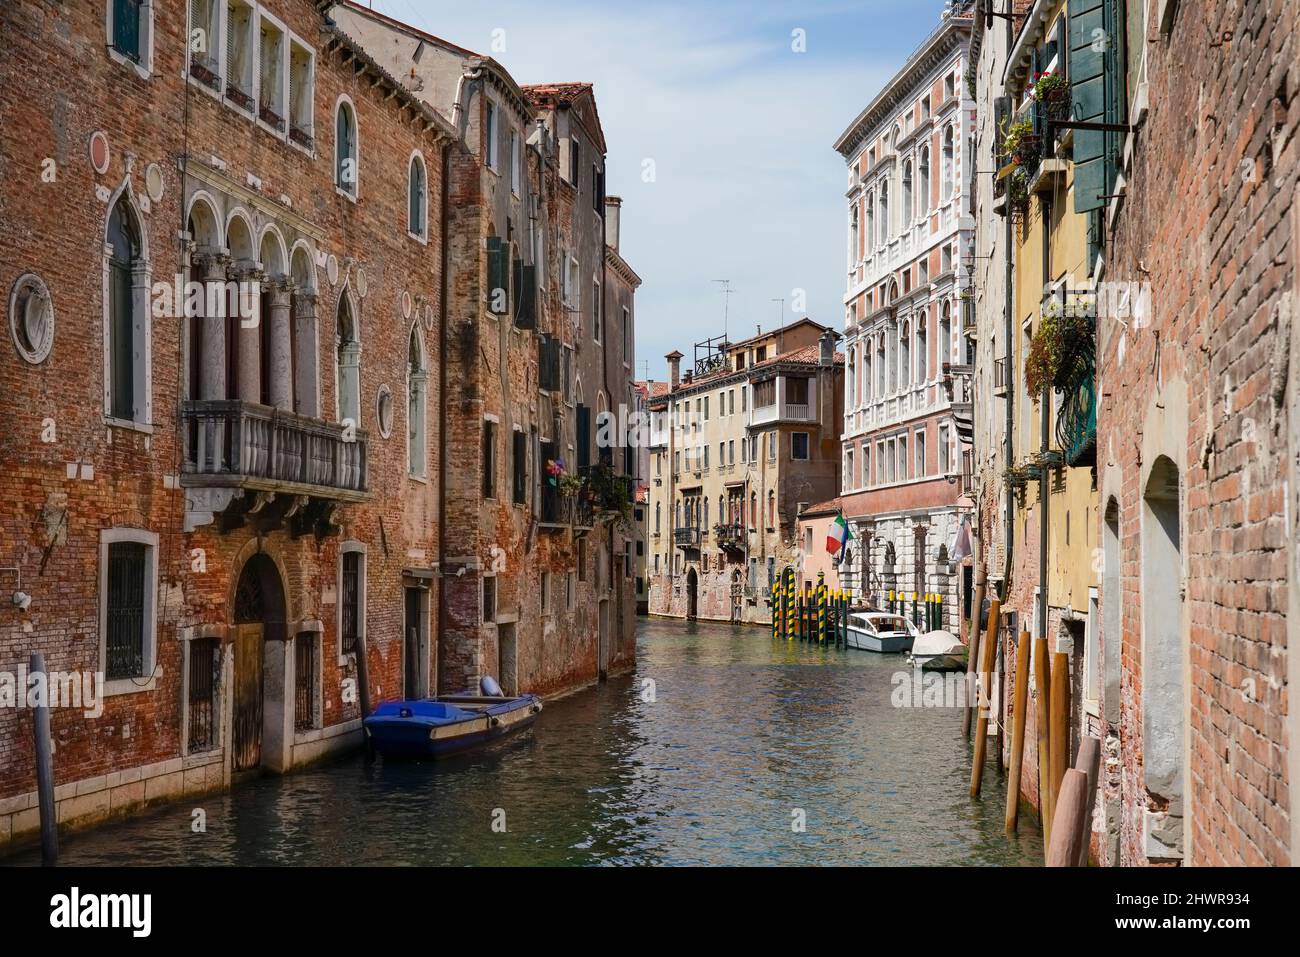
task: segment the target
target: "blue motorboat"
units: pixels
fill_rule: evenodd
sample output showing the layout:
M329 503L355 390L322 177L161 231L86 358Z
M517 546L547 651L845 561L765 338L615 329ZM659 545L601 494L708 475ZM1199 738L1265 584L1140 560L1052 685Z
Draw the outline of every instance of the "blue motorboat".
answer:
M529 727L543 708L541 700L534 694L513 697L494 695L462 695L440 696L424 699L387 702L379 705L363 722L367 745L388 759L440 757L465 751L514 734Z

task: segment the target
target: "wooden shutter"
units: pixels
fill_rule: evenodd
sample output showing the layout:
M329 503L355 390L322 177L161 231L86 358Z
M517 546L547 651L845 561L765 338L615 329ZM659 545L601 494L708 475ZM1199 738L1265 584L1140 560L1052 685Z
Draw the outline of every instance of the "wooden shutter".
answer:
M504 314L509 308L509 270L508 248L499 237L487 237L488 263L488 304L491 311L498 314ZM506 295L499 300L497 290L503 290Z
M1073 119L1082 122L1122 122L1122 95L1117 91L1122 84L1119 37L1121 24L1118 14L1119 0L1069 0L1069 37L1070 83ZM1119 134L1077 129L1073 138L1075 211L1081 213L1105 207L1114 185L1116 168L1115 156L1119 148Z
M577 462L579 469L587 468L590 464L590 435L591 423L590 408L580 403L577 407L576 433L577 449Z
M528 437L521 431L514 431L513 436L513 502L520 505L526 501Z

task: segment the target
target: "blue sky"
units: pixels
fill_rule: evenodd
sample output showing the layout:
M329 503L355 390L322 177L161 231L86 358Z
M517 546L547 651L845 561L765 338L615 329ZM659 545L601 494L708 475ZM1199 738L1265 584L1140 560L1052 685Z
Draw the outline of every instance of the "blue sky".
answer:
M831 146L837 137L939 21L944 0L806 0L802 2L662 2L621 5L604 2L443 2L439 0L373 0L376 9L453 42L498 58L520 83L593 81L609 152L608 192L623 196L622 253L644 280L636 300L637 377L665 378L664 354L676 347L690 358L694 341L722 333L724 298L715 279L731 280L728 332L733 341L778 324L784 297L785 319L791 321L794 290L803 289L808 316L841 329L846 255L844 162ZM792 30L804 30L806 52L793 52ZM653 160L655 181L642 181L646 159Z

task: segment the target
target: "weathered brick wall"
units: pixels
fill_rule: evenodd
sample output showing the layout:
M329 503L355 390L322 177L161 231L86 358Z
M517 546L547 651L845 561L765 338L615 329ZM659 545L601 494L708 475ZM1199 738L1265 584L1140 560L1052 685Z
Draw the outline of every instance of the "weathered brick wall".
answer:
M180 323L155 317L152 330L152 435L108 426L103 417L102 247L108 207L95 193L129 181L137 200L146 196L144 169L156 163L163 176L163 194L141 216L155 283L182 271L177 233L182 221L179 158L187 151L196 164L216 154L227 164L224 178L276 205L287 195L292 210L324 235L317 248L341 262L338 286L317 269L322 416L334 418L334 316L343 282L364 267L369 285L360 306L362 425L369 433L369 482L376 493L367 503L340 508L338 539L293 538L281 530L262 537L261 545L284 571L289 620L321 619L324 723L356 717L356 707L342 701L337 653L337 552L340 539L364 542L368 553L367 629L374 700L401 693L401 569L437 552L436 489L406 477L406 363L410 321L403 316L402 293L437 304L441 277L438 193L430 188L430 243L419 244L406 234L406 161L415 147L425 155L431 187L441 180L441 154L435 131L422 131L361 74L324 49L320 17L306 0L285 0L273 10L294 32L316 45L315 110L318 155L311 159L196 88L186 97L184 74L185 3L175 0L154 5L154 75L146 81L105 54L103 4L63 5L26 1L4 5L0 57L0 109L9 127L0 146L0 283L7 291L20 273L37 272L52 291L56 321L53 351L39 367L22 362L12 348L0 350L0 413L11 426L0 435L0 464L11 485L0 511L0 565L20 564L32 609L0 616L0 670L11 671L34 650L42 650L50 668L98 668L99 532L122 524L159 533L158 689L110 698L98 721L67 710L54 712L55 772L59 784L180 755L181 628L230 623L235 576L257 544L249 527L222 534L214 524L183 534L184 501L173 480L180 467L178 405L181 396ZM361 193L355 204L335 193L332 172L334 102L345 92L356 106L361 134ZM33 788L30 711L0 712L0 798ZM437 315L424 338L431 375L426 420L427 474L439 469ZM393 390L395 413L391 438L380 437L374 404L381 384ZM95 130L105 131L110 149L110 168L98 176L88 161L88 141ZM57 424L57 442L40 442L41 422L48 416ZM68 478L71 461L93 465L93 478ZM206 573L191 570L191 549L206 550ZM55 180L41 182L43 158L57 162Z
M1191 864L1284 864L1292 859L1289 845L1285 671L1287 586L1284 488L1287 410L1282 400L1296 364L1289 357L1294 248L1290 220L1297 175L1296 121L1300 119L1294 26L1300 13L1296 0L1258 0L1225 4L1179 4L1170 35L1146 38L1150 110L1137 136L1124 195L1105 253L1107 281L1151 283L1150 321L1102 324L1098 450L1103 496L1117 498L1122 560L1120 596L1103 589L1103 602L1121 601L1122 645L1117 650L1107 634L1103 655L1122 654L1120 721L1121 864L1147 863L1142 839L1143 809L1152 804L1143 776L1143 604L1152 594L1143 585L1143 485L1157 453L1182 466L1180 501L1186 636L1189 659L1185 844ZM1151 22L1162 4L1151 2Z

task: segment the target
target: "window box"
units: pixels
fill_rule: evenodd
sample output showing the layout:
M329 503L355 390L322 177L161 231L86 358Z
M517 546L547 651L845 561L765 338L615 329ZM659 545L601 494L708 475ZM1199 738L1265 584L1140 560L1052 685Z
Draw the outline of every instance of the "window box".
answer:
M262 104L259 109L259 118L265 123L277 131L283 133L285 128L285 123L284 118L279 115L268 105Z
M314 138L309 130L303 129L295 125L290 125L289 132L289 138L291 142L308 150L314 150Z
M232 83L228 83L226 89L226 97L241 108L252 113L254 106L254 102L253 98L238 87Z
M209 62L205 62L195 59L190 62L190 73L192 77L205 86L219 92L221 88L221 81L219 76L213 68L216 64Z

